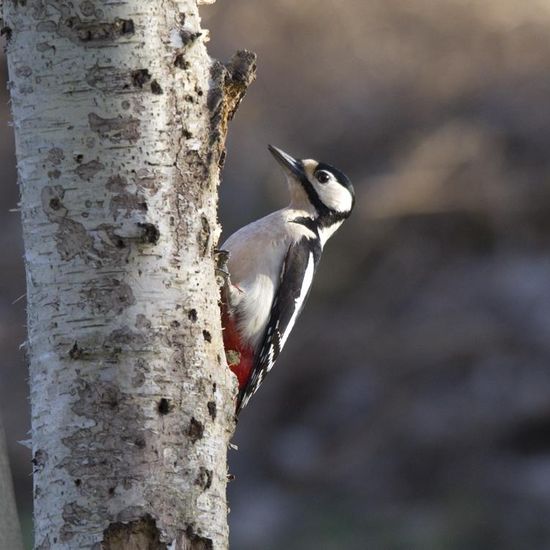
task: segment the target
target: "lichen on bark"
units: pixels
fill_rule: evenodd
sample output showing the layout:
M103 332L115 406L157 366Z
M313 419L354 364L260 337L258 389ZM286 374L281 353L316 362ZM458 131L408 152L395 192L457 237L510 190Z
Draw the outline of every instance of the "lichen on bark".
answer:
M254 76L255 55L240 51L226 67L209 58L195 0L49 2L32 0L6 2L3 14L11 36L7 47L21 195L28 296L28 353L30 364L35 500L36 548L141 548L227 548L226 450L234 428L234 380L224 361L213 254L220 230L216 215L219 169L223 163L227 125Z

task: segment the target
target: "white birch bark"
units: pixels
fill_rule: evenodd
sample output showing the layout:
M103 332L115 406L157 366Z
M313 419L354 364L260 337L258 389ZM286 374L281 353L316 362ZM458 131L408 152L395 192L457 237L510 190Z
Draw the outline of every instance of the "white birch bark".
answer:
M195 0L4 0L4 18L10 40L7 47L21 199L28 295L28 353L30 364L36 549L227 548L226 452L234 427L234 378L226 367L222 343L213 250L218 238L217 189L227 124L254 74L254 55L242 51L227 68L209 58Z
M0 548L4 548L12 550L23 550L20 526L17 513L14 495L4 431L1 416L0 419Z

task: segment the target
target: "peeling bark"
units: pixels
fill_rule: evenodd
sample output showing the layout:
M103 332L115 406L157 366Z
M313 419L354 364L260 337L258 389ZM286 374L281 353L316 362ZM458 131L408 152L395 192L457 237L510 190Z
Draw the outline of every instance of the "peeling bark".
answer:
M213 253L220 231L216 216L219 170L223 162L227 126L255 73L255 55L239 51L227 66L208 58L195 0L130 0L125 2L5 0L4 17L10 36L7 48L21 196L28 295L28 353L30 361L36 548L173 549L227 549L226 452L234 427L235 381L226 366L221 334Z

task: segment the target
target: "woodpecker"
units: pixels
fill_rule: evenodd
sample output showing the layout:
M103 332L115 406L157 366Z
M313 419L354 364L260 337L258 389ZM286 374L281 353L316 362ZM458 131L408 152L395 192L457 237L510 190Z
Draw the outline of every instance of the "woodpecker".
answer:
M269 144L269 151L283 168L290 193L290 203L287 207L272 213L239 229L222 244L221 249L228 252L227 266L228 276L222 294L222 320L225 350L229 366L238 379L239 389L236 407L237 415L247 404L275 363L305 303L325 244L351 213L355 200L354 188L347 176L333 166L310 159L300 160Z

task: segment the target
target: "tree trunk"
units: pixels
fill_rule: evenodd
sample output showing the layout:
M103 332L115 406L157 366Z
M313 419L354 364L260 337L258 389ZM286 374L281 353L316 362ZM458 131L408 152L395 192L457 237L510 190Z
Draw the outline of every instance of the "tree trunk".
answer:
M4 432L1 416L0 419L0 548L15 550L22 550L23 546L21 536L21 532L14 498L12 481Z
M30 364L36 548L99 549L227 549L226 452L234 427L234 379L226 365L222 342L213 250L218 238L217 189L227 124L255 73L255 55L240 51L227 67L210 59L205 48L206 32L201 30L196 0L57 1L49 0L4 0L4 16L21 198L28 294L28 353Z

